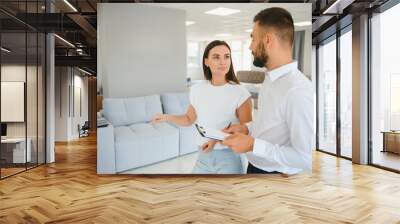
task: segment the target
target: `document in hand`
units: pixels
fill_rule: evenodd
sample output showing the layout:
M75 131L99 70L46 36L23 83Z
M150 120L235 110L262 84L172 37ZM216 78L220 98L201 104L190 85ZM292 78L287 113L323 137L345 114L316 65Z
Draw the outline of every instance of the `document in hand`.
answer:
M224 140L225 138L229 136L230 135L219 130L206 128L203 127L198 125L199 124L195 124L196 127L199 133L202 137L204 137L220 141Z

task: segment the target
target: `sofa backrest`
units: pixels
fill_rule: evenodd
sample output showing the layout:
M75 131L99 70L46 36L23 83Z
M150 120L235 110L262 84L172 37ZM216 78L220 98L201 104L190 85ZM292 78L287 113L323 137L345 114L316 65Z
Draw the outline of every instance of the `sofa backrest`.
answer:
M187 92L179 92L177 93L165 93L161 94L161 99L163 107L164 113L169 114L180 115L185 114L190 103L189 97L189 93Z
M115 98L105 98L103 101L103 116L115 126L120 126L143 122L148 122L157 114L162 112L160 97L159 95L151 95L147 96L139 97Z

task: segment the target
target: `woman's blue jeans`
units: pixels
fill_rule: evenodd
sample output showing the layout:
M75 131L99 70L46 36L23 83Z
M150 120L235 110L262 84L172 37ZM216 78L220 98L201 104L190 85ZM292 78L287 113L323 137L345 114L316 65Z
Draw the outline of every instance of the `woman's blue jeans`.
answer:
M210 152L206 153L200 150L199 155L192 173L197 174L242 174L243 172L242 164L241 160L240 155L235 153L229 147L224 149L214 149Z

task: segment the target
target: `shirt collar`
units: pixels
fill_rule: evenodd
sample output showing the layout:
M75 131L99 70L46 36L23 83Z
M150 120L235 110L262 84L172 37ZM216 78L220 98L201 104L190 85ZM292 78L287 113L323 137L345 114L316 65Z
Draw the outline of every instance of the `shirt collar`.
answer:
M289 73L289 72L293 71L297 69L297 65L298 65L297 61L293 61L293 62L283 65L270 71L266 71L266 76L267 74L272 82L276 80L282 76Z

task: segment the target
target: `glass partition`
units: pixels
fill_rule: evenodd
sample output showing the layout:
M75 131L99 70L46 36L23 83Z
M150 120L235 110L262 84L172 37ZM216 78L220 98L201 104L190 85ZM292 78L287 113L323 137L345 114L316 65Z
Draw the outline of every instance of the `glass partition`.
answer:
M30 148L26 141L26 100L26 83L27 67L26 62L27 58L26 37L26 32L4 33L1 34L1 82L1 107L0 105L2 133L0 148L1 152L1 174L3 178L25 170L26 168L26 162L30 162L31 154Z
M46 56L45 47L46 42L44 34L27 24L16 19L11 15L0 12L0 38L1 54L0 59L1 103L0 107L1 129L2 134L0 148L0 179L4 178L37 166L37 165L45 163L45 65ZM44 12L44 1L19 1L15 9L17 13L40 13ZM16 2L1 2L0 6L9 7L15 6Z

